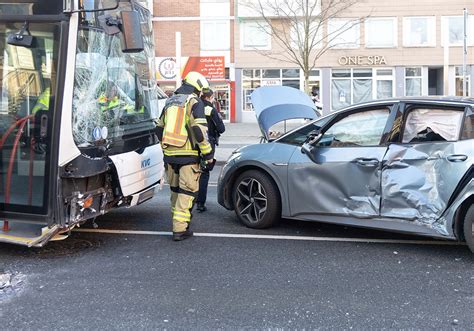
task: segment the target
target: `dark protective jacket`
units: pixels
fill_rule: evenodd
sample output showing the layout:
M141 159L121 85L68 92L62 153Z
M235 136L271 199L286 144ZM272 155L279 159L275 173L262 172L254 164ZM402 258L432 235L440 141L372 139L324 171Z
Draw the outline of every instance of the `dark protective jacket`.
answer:
M219 138L221 134L225 132L225 126L220 114L214 106L208 100L203 100L204 104L205 114L207 122L208 128L209 141L214 144L218 145Z
M204 105L201 99L194 94L194 87L184 84L174 92L177 95L184 95L191 96L186 107L186 130L188 134L188 138L186 142L183 146L179 147L163 144L163 134L167 119L166 111L169 103L165 106L162 114L157 122L157 129L156 131L158 138L162 143L164 158L164 163L182 165L199 163L201 159L206 160L212 160L214 155L208 140L207 131L207 123L204 111ZM173 97L167 100L172 101Z

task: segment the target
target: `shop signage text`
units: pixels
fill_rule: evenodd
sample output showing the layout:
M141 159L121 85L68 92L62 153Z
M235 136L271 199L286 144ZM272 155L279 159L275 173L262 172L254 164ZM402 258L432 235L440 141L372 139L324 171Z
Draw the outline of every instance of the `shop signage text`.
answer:
M354 65L361 66L382 65L386 65L387 63L385 57L386 56L371 55L369 56L343 56L339 57L338 62L341 66L349 66Z

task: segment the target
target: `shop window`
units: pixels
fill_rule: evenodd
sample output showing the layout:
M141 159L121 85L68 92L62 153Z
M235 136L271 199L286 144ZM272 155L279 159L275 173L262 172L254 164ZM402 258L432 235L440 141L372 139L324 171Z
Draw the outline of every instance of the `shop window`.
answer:
M332 19L328 21L328 43L329 47L333 48L344 49L348 49L359 48L360 44L360 25L357 19Z
M405 96L421 96L422 94L422 72L421 67L416 67L414 68L405 68Z
M385 18L371 18L366 20L365 25L365 43L367 48L388 48L397 46L397 18L393 17L389 17Z
M251 111L253 110L250 97L252 92L257 88L261 86L287 86L299 89L301 88L300 83L300 69L242 69L243 81L243 111Z
M384 99L393 97L394 89L393 69L376 69L376 99Z
M464 96L463 91L463 80L464 82L463 67L461 66L456 66L455 69L455 90L456 96ZM466 96L470 96L470 76L468 73L466 76ZM469 69L468 67L467 70Z
M406 47L419 47L436 46L436 17L403 17L403 45Z
M230 50L230 25L229 21L223 20L218 20L214 21L201 21L201 50Z
M337 110L351 105L351 104L369 101L375 99L383 99L393 97L394 82L393 69L388 68L384 69L366 68L364 69L336 69L332 71L331 92L331 106L333 110Z
M270 28L266 22L260 21L248 21L240 23L241 47L242 50L253 50L257 49L262 50L271 50L271 39Z
M464 16L448 16L446 17L442 17L442 24L441 28L442 34L442 47L445 43L446 34L448 34L449 40L449 46L462 46L464 38ZM474 45L474 38L471 33L468 33L468 39L467 41L469 46ZM467 23L467 31L470 31L470 25L472 21L472 16L469 16Z

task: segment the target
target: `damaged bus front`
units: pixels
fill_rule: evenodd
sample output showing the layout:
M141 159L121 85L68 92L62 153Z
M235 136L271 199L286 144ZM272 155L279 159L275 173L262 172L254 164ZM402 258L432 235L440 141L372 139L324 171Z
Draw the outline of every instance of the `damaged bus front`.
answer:
M40 247L50 240L63 238L73 227L119 206L134 206L151 198L163 174L162 154L154 132L154 122L160 111L154 73L154 48L150 13L135 1L105 0L47 0L0 0L0 241Z

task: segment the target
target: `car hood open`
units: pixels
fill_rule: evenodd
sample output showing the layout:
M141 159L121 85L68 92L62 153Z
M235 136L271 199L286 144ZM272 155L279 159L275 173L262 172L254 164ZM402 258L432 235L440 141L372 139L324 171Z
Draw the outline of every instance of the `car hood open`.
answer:
M257 88L251 95L251 99L260 128L267 141L269 138L269 129L275 124L286 120L295 119L314 119L318 117L315 106L310 97L300 90L291 87L281 86L269 86Z

